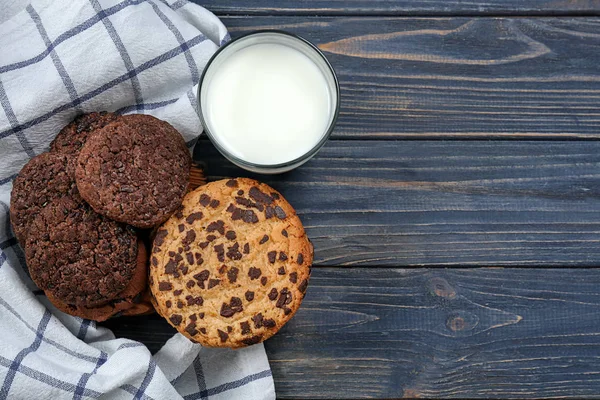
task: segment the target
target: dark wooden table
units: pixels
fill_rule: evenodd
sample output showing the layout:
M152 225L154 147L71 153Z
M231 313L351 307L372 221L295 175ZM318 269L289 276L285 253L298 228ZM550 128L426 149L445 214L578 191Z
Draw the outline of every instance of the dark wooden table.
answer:
M287 175L259 178L280 190L297 209L316 248L315 268L304 305L293 320L266 347L280 398L448 397L475 398L600 397L600 269L600 228L600 18L600 0L488 0L484 2L440 0L304 0L237 1L209 0L199 2L222 17L234 37L257 29L274 28L292 31L318 44L336 68L341 82L342 106L340 122L331 140L313 161ZM108 323L117 335L138 339L155 351L175 332L157 316ZM196 157L206 163L210 180L233 176L253 176L227 163L206 140L200 140Z

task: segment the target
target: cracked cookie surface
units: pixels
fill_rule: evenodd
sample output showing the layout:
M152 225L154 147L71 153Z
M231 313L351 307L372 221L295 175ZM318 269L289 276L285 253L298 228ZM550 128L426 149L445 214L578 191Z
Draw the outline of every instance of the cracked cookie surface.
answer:
M261 342L275 334L296 312L306 292L313 256L313 248L295 211L281 195L269 186L250 179L239 178L209 183L187 194L180 209L157 231L153 244L150 266L150 285L157 311L185 336L206 346L239 348Z
M78 195L74 177L74 164L69 156L61 154L49 153L42 153L29 161L22 169L14 180L11 195L10 214L12 227L18 241L24 246L29 230L29 225L42 210L55 199L70 195Z
M30 224L31 230L27 238L25 247L27 263L31 277L39 287L64 303L80 306L92 307L105 304L125 289L131 281L138 262L138 241L136 233L132 228L100 216L82 201L78 201L76 197L67 196L55 200L48 204Z
M191 163L191 157L182 136L168 123L147 115L126 115L90 135L78 156L76 171L76 182L81 195L92 207L95 211L112 219L140 228L151 228L165 221L180 204L187 190Z
M50 151L77 156L90 134L94 131L102 128L120 117L115 114L107 112L92 112L78 116L70 123L63 128L57 135L50 145Z

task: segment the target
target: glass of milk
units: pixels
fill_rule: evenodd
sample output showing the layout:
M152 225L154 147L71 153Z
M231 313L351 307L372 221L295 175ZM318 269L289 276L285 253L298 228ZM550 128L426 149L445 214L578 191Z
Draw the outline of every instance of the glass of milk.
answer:
M241 37L228 43L211 58L200 80L199 94L200 116L207 135L218 150L234 164L251 171L269 174L286 172L299 166L311 159L326 142L334 127L339 113L339 84L333 68L320 50L305 39L282 31L259 31Z

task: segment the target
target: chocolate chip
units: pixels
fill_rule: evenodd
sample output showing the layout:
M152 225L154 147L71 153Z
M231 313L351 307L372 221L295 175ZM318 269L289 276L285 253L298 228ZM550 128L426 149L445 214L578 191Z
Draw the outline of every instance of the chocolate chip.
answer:
M181 309L184 307L184 303L182 301L178 300L177 305L178 308Z
M180 325L183 319L181 315L175 314L173 314L169 319L173 324L177 326Z
M224 262L225 258L224 257L224 246L225 245L222 244L214 246L214 249L217 254L217 258L220 262Z
M210 242L214 241L215 239L216 241L216 236L214 235L208 235L207 237L207 241Z
M206 334L207 333L206 328L203 327L198 330L203 334Z
M206 281L209 277L210 273L208 270L204 270L199 273L193 276L193 278L200 282Z
M202 306L203 304L203 299L201 296L195 297L189 295L187 297L186 295L187 306L196 305Z
M187 224L191 224L197 220L199 220L203 218L203 213L201 212L191 213L186 219Z
M251 279L252 280L258 279L261 275L262 273L261 269L253 267L250 267L248 274L248 275Z
M189 288L191 288L195 286L196 282L194 280L190 280L186 283L186 287Z
M292 295L290 291L286 288L283 288L280 293L279 298L276 303L276 307L280 308L284 308L284 306L292 302Z
M198 315L200 319L204 319L205 315L205 313L203 312L201 313L198 314Z
M178 249L179 253L183 252L184 251L188 251L190 250L190 246L186 244L184 247L185 248L180 248Z
M272 288L269 294L268 295L269 300L273 301L274 300L277 298L278 294L278 292L276 288Z
M232 213L231 217L233 221L241 220L242 218L242 210L239 208L235 207L235 208Z
M219 273L222 274L227 270L227 266L226 265L222 265L219 269Z
M277 253L276 251L272 251L267 254L269 262L272 264L275 263Z
M207 194L202 194L200 197L199 202L201 205L205 207L208 206L211 200L210 196L206 195Z
M177 210L175 214L175 217L179 219L183 218L183 206L181 205Z
M172 290L173 287L171 283L169 282L159 282L159 290L162 291L167 291Z
M278 269L278 274L281 275L285 275L286 271L285 270L285 266L284 268L283 266Z
M299 292L305 293L308 285L308 280L306 279L304 279L300 284L298 287L298 289L301 291Z
M215 209L220 205L220 201L215 199L213 199L210 203L210 207L215 208Z
M224 226L224 221L220 220L216 221L214 221L210 223L206 229L209 233L217 231L222 235L225 233Z
M210 244L208 243L210 242L207 241L199 243L199 247L202 249L204 249Z
M282 220L286 218L286 214L284 210L279 206L276 206L274 212L275 210L275 214L279 219L283 219Z
M250 248L249 243L246 243L243 248L243 253L245 254L249 254L250 250Z
M276 322L272 319L264 319L263 321L263 325L268 328L272 328L276 327Z
M169 257L175 257L177 253L173 252L174 251L169 251L168 254Z
M172 304L173 303L169 300L168 299L165 303L165 305L167 308L171 308Z
M193 321L197 321L197 315L195 314L191 314L189 317L190 320Z
M287 256L284 252L280 252L279 256L279 260L281 261L285 261L289 258Z
M242 217L242 220L247 223L255 223L259 222L259 220L257 216L253 210L244 210Z
M182 241L183 244L189 244L193 243L196 238L196 232L193 230L189 230L186 234L185 238Z
M186 326L185 330L189 335L194 336L199 333L198 332L196 329L196 323L194 322L192 322Z
M247 322L245 321L240 323L241 331L242 334L245 335L251 334L252 330L251 332L250 324Z
M183 275L187 275L187 274L189 270L188 266L180 266L180 271L181 271Z
M242 190L238 190L237 194L238 196L242 196L244 193L244 191Z
M230 333L233 331L233 328L230 326L227 327L227 332Z
M238 183L237 180L233 179L231 179L226 182L226 186L233 188L234 188L238 187Z
M227 257L233 260L239 260L243 257L241 253L239 251L239 243L236 242L233 246L229 247L227 253L226 252Z
M302 253L300 253L297 258L297 263L300 265L302 265L304 261L304 259Z
M251 318L254 323L255 330L261 328L263 325L263 317L262 313L258 313L258 314Z
M184 231L185 227L185 225L183 224L179 224L178 227L178 229L180 233Z
M245 339L243 339L242 342L243 343L249 346L252 345L256 344L260 342L262 338L262 336L258 335Z
M296 283L297 281L297 272L292 272L291 274L290 272L289 279L291 283Z
M220 311L220 315L226 318L228 318L232 317L235 313L242 312L243 308L241 299L240 299L236 297L232 297L229 304L225 303L226 302L222 303L222 306Z
M200 253L197 253L195 254L196 258L196 265L198 265L198 266L203 264L204 260L202 258Z
M266 204L270 204L273 203L273 198L259 190L257 187L253 186L249 191L249 196L256 201L260 203Z
M226 232L225 237L229 240L235 240L237 236L235 232L231 230Z
M182 295L180 294L184 291L180 289L178 290L173 291L173 294L176 296Z
M275 215L275 211L274 211L273 207L269 206L266 206L265 213L266 220L271 218Z
M280 199L280 195L279 194L275 192L272 192L270 193L273 198L273 199L278 200Z
M210 289L216 286L220 283L220 280L218 279L210 279L208 283L208 289Z
M233 267L228 271L227 276L230 283L234 283L236 282L239 271L239 269L235 267Z
M157 258L153 256L151 259L151 263L154 267L158 266L158 262Z
M217 329L219 337L220 337L221 341L222 342L226 342L228 338L229 335L225 332L221 330Z
M250 291L247 291L245 294L245 296L246 300L250 302L251 301L254 299L254 292Z
M283 229L282 232L281 232L283 236L287 238L288 236L288 234L287 230Z
M245 207L250 208L255 208L259 210L259 211L263 211L265 207L261 204L256 203L246 198L242 197L236 197L235 199L236 203Z
M191 253L186 253L186 258L187 262L191 265L194 264L194 255Z
M269 236L265 234L261 239L259 243L260 245L261 243L261 245L265 243L269 240Z
M154 242L155 245L160 246L164 243L164 240L168 234L168 231L163 229L162 229L158 231L155 237Z
M160 246L159 248L156 244L154 246L153 244L152 253L159 253L161 250Z
M264 287L267 283L267 277L262 277L261 279L261 283Z

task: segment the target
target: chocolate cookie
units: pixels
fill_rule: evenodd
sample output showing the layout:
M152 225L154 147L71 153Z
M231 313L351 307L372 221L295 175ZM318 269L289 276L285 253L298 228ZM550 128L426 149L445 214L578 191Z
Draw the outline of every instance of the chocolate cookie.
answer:
M97 214L82 201L77 201L75 197L62 197L49 203L30 224L31 228L26 241L26 259L31 277L40 288L59 300L68 304L91 307L102 305L113 299L128 286L131 281L138 262L138 246L136 234L131 227L110 220Z
M43 153L30 160L22 169L14 181L11 196L10 213L12 228L19 242L24 246L31 221L52 201L64 196L77 194L74 176L74 163L70 162L70 158L64 154Z
M80 115L62 129L51 143L49 148L53 152L59 152L65 154L77 155L86 141L90 133L105 126L110 123L116 120L119 116L115 114L106 112L93 112L86 114Z
M94 307L90 307L83 305L69 304L62 301L57 298L48 290L47 295L48 299L60 310L68 314L101 322L113 317L121 315L137 315L146 313L152 309L147 293L147 284L148 262L146 248L142 241L138 239L138 246L137 263L131 280L124 290L106 304Z
M313 248L294 209L278 192L266 185L253 180L240 178L209 183L186 195L181 208L158 230L154 240L151 257L149 282L157 311L185 336L206 346L236 348L261 342L276 333L293 315L299 307L307 288L313 256Z
M76 182L82 197L99 213L115 220L141 228L150 228L165 221L181 203L187 189L191 162L190 154L181 135L168 123L146 115L127 115L91 134L79 155L76 170Z

